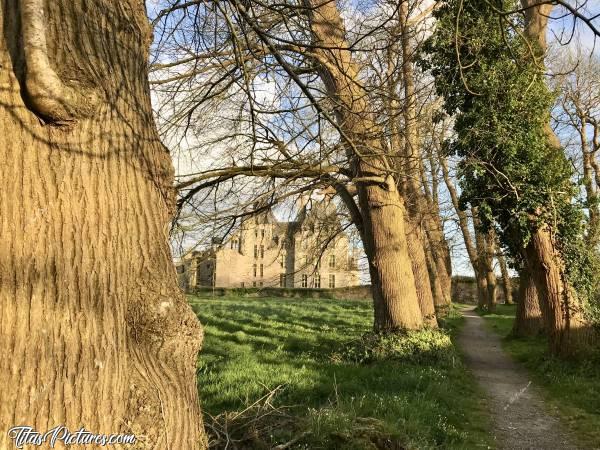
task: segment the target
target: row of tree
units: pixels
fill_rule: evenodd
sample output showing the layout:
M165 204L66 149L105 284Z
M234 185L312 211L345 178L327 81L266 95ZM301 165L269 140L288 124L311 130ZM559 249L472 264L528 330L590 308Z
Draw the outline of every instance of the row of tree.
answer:
M497 288L495 260L501 270L506 299L511 299L509 264L518 271L521 281L539 292L534 305L526 304L525 311L542 310L554 353L570 353L573 339L584 339L590 324L587 310L597 287L595 266L598 222L597 181L593 179L596 156L591 150L583 150L585 205L575 204L580 195L570 161L550 123L555 97L547 85L545 64L547 24L555 3L499 1L464 4L461 0L430 3L416 1L384 1L352 6L331 2L211 4L190 2L161 10L156 21L160 36L155 52L152 82L160 99L159 116L164 137L176 145L184 143L185 151L210 160L180 175L180 207L191 216L204 215L204 222L214 221L229 229L246 216L303 192L319 190L338 194L340 212L356 229L366 253L373 290L376 331L436 326L436 312L443 312L450 301L451 279L450 247L447 239L438 184L443 179L476 278L481 308L494 309ZM593 116L578 111L567 88L562 98L565 122L578 125L582 148L587 148ZM553 83L571 82L570 77L554 77ZM207 213L207 202L220 203ZM576 19L582 17L581 10L571 11ZM448 159L458 163L453 173Z

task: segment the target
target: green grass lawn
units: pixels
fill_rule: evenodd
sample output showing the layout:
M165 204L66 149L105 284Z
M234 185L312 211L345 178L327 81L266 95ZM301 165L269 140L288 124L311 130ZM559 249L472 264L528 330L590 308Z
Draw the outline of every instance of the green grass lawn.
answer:
M497 311L493 314L484 315L488 325L503 337L503 348L516 360L523 364L530 372L533 378L541 388L550 406L561 414L569 426L582 441L586 448L600 448L600 354L578 361L566 361L548 356L548 345L544 337L534 338L517 338L510 336L516 310L515 305L498 305Z
M205 343L199 360L198 381L205 421L215 448L222 448L227 438L238 440L235 448L266 449L294 441L288 448L319 449L466 449L489 448L489 421L476 386L447 337L438 333L423 333L390 343L395 350L389 354L383 348L363 346L360 337L371 330L372 306L369 302L313 299L241 298L206 298L190 297L190 302L205 328ZM446 323L450 330L460 326L461 317L455 312Z

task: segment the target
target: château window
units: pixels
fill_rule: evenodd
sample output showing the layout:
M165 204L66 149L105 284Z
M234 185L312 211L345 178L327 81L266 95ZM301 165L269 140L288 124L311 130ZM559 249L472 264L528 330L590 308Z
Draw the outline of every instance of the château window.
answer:
M258 245L255 244L254 247L254 258L258 258Z
M335 276L334 274L330 274L329 277L329 288L335 288Z
M329 256L329 268L335 269L336 262L334 253L333 254Z
M314 288L320 288L321 286L321 279L320 274L315 274L314 279Z
M263 228L261 231L261 237L264 238L265 236L265 231Z
M264 265L262 264L260 264L260 277L263 277L264 275Z
M280 256L280 268L284 268L285 266L285 261L286 255L282 253Z
M257 287L257 282L255 281L253 281L252 285L253 287Z
M245 282L241 282L240 287L243 288L245 287Z
M261 245L260 248L260 257L263 258L264 258L264 245Z
M253 267L253 272L255 278L257 275L257 264L254 264Z
M303 288L307 288L308 286L308 275L304 274L301 279L301 287Z
M285 287L286 285L286 277L285 273L281 273L280 275L279 286L281 287Z

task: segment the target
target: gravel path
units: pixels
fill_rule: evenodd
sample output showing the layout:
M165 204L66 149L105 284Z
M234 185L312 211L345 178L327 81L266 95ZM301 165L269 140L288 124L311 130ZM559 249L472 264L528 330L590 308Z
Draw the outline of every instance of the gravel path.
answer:
M462 311L467 321L458 339L467 363L487 396L494 423L494 437L498 450L586 450L581 447L576 446L571 437L567 434L557 418L549 414L545 404L531 383L526 372L508 357L502 349L499 337L485 327L483 319L471 309Z

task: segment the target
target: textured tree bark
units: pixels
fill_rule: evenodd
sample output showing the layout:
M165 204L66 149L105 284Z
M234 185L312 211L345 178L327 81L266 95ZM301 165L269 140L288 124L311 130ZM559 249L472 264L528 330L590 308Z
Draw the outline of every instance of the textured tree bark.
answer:
M493 230L489 230L489 232L484 236L486 253L485 254L486 282L487 280L487 307L488 311L495 311L497 302L497 278L494 270L494 266L493 262L495 254L495 242L496 238Z
M480 267L476 273L476 278L478 298L478 308L482 310L486 309L487 305L488 292L487 279L484 272L481 271Z
M83 427L96 433L132 433L138 435L137 449L192 449L205 447L195 377L196 357L202 338L202 329L178 288L166 235L174 199L171 187L173 171L169 155L158 139L152 116L147 78L147 51L152 34L142 1L70 0L52 1L8 0L0 3L0 20L3 33L0 42L0 255L0 431L0 449L13 448L5 432L13 425L29 425L41 432L61 424L74 431Z
M476 207L472 209L473 220L475 231L475 239L476 243L478 268L476 272L478 289L478 306L489 311L494 311L496 304L497 282L493 266L494 248L494 243L495 239L493 230L486 234L479 230L481 226Z
M365 248L369 262L374 304L374 330L379 331L392 331L398 329L420 329L424 324L417 295L412 267L409 256L404 223L407 214L401 197L395 187L395 182L391 180L389 190L384 190L376 186L366 186L359 188L359 198L365 231Z
M413 274L415 278L415 285L420 308L424 323L430 327L438 327L436 315L436 310L434 302L434 298L431 286L425 251L422 231L418 223L413 220L409 220L406 225L407 231L407 237L408 251L412 267Z
M514 304L512 293L512 281L508 269L507 263L504 255L501 251L497 253L497 257L501 272L502 276L502 287L504 294L505 304Z
M434 259L436 276L443 296L441 302L447 306L451 301L452 283L452 269L449 245L444 234L440 211L438 202L434 199L435 195L430 192L427 185L424 171L423 164L419 164L424 194L423 200L425 204L423 208L428 212L424 217L428 240L428 244L431 249L432 258Z
M428 273L430 280L431 290L433 294L435 308L437 313L445 311L447 309L447 305L444 300L444 294L438 275L437 277L438 270L435 263L433 254L430 246L426 239L424 246Z
M322 2L318 0L305 0L314 47L313 52L319 74L329 95L336 103L336 120L340 130L344 133L344 141L358 188L358 205L362 214L363 241L369 264L374 300L374 330L381 331L400 329L418 329L424 325L418 300L412 266L409 257L405 225L408 218L404 200L397 188L397 182L394 178L381 141L383 134L367 102L367 93L358 81L358 68L349 50L344 24L335 2Z
M543 326L542 314L540 309L536 286L535 285L528 270L524 267L519 273L519 296L515 321L513 330L513 334L517 336L524 337L536 336L542 332Z
M549 337L551 352L558 355L569 355L587 340L590 336L583 318L583 312L575 300L564 277L564 264L555 246L549 227L545 226L537 229L525 250L526 259L530 274L538 292L538 296L545 329Z
M425 224L426 234L428 238L427 241L430 247L435 267L435 275L440 286L442 297L436 297L436 308L441 308L446 309L451 302L452 282L452 276L449 251L445 237L441 228L441 224L438 218L434 217L434 214L429 214L425 216Z

